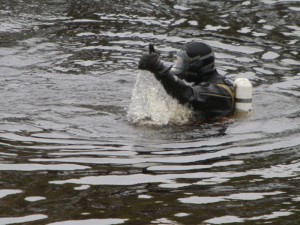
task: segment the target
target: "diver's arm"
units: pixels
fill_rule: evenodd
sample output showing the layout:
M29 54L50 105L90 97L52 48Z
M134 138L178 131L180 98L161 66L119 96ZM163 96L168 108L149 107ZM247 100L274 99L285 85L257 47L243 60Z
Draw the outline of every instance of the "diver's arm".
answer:
M162 73L155 73L156 79L160 81L167 93L171 96L176 99L182 104L187 104L195 110L199 110L209 115L227 115L231 113L233 109L233 103L231 94L217 84L198 85L194 86L178 78L169 71Z
M170 72L170 68L168 68L162 73L154 73L156 79L160 81L164 88L167 93L174 98L178 100L181 104L185 104L189 103L193 101L194 93L193 87L187 83L182 80L178 78Z
M170 68L164 65L164 63L159 60L159 55L156 53L149 53L151 54L146 54L142 56L139 62L138 68L143 70L147 70L154 74L157 80L159 80L168 94L179 101L179 103L184 104L188 104L194 108L194 104L199 105L202 101L204 104L207 99L207 96L199 97L199 93L202 90L196 89L191 85L178 78L178 77L171 73Z
M188 85L183 81L179 79L170 72L171 67L168 67L164 65L164 63L159 60L159 54L155 53L152 53L148 54L144 54L141 58L139 62L138 68L144 70L146 70L152 72L155 76L157 80L161 81L162 84L167 93L174 98L178 100L181 104L185 104L188 103L193 95L193 91L191 86Z

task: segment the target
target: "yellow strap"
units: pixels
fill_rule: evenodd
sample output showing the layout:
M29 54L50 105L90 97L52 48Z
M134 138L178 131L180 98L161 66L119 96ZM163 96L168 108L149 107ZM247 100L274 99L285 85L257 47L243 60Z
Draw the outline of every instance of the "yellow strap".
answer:
M218 84L216 85L224 89L230 94L232 101L232 105L234 105L234 93L232 89L227 85L223 84Z

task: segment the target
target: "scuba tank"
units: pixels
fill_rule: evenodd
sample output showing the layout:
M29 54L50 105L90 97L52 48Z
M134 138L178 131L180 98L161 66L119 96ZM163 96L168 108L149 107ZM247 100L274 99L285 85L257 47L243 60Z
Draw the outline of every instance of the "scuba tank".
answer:
M246 78L237 78L234 82L235 103L235 108L236 112L243 112L247 113L252 111L252 85L250 81Z

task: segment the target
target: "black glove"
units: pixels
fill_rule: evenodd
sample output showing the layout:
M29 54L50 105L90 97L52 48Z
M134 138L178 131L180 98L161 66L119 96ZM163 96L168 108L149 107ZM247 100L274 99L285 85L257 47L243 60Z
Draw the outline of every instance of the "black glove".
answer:
M162 78L166 72L168 72L171 68L165 66L159 59L159 54L157 53L149 53L151 54L146 54L142 56L139 62L138 68L142 70L146 70L152 72L150 73L154 73L155 77L159 80L162 79Z
M155 51L153 44L150 44L149 47L149 54L144 54L141 58L139 62L138 68L143 70L147 70L155 74L155 76L158 80L162 79L164 73L165 73L170 70L171 67L169 68L165 66L164 65L160 60L159 58L160 54Z
M159 58L159 54L155 53L144 54L141 58L139 62L138 68L143 70L147 70L153 73L157 73L163 68L160 68L164 65L160 62Z

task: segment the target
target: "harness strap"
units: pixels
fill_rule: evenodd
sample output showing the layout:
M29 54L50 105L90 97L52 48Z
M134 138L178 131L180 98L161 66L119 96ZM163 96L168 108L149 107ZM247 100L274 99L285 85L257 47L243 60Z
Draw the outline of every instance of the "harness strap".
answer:
M224 89L230 94L232 102L232 107L234 107L234 100L235 96L233 91L228 85L222 84L217 84L217 86L223 88Z

